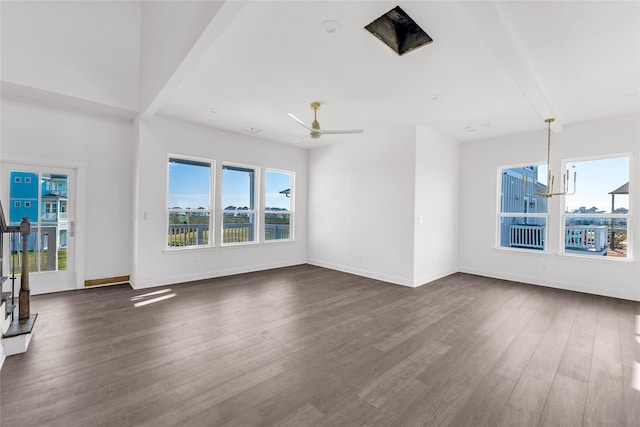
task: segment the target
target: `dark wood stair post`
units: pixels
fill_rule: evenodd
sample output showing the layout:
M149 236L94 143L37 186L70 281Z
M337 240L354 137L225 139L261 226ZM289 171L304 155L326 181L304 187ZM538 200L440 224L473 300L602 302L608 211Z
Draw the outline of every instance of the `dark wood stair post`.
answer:
M19 320L29 319L30 315L30 299L29 276L29 246L30 224L29 217L22 217L22 221L19 226L19 230L22 237L22 267L20 281L21 281L21 285L19 293Z

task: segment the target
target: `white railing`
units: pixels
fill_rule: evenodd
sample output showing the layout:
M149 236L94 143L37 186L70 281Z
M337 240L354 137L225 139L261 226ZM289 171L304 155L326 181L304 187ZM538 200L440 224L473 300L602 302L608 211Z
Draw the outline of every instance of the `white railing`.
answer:
M571 250L580 250L598 252L606 251L608 243L607 236L607 226L577 225L572 226L567 226L565 234L565 248Z
M509 245L512 247L517 247L539 249L544 249L544 226L538 225L510 225L509 232Z

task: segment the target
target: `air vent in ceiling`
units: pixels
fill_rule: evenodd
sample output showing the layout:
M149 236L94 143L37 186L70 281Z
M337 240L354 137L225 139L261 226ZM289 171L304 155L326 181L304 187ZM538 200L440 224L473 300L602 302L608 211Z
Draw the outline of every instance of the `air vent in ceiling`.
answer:
M395 7L366 26L364 28L370 32L394 50L398 55L402 55L424 45L431 43L433 40L421 27L398 6Z

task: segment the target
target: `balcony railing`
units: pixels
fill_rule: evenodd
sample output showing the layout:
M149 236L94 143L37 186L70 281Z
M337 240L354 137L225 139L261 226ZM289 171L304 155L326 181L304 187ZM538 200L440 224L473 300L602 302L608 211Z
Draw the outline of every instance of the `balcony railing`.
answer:
M575 251L585 251L600 254L604 254L607 252L608 240L607 226L575 225L571 226L567 226L565 233L565 249L570 252Z
M170 224L168 234L168 245L174 247L205 245L209 243L209 224ZM237 243L254 241L254 226L250 223L229 223L223 225L222 243ZM290 226L287 224L265 224L265 240L284 240L290 238Z
M509 243L511 247L516 247L536 249L544 250L544 226L538 225L511 225L509 229Z
M608 249L608 226L576 225L566 226L565 235L565 252L570 253L581 253L597 255L603 255L607 253ZM544 250L544 242L545 226L539 225L529 225L519 224L519 225L509 225L509 246L515 247Z
M205 245L209 242L209 224L169 224L168 245L174 247Z
M289 224L265 224L265 240L284 240L290 238L290 228Z
M250 242L254 241L254 228L253 224L249 223L228 223L223 225L223 230L222 243L233 243Z
M54 213L49 212L51 213L42 213L41 216L41 221L46 222L51 222L66 221L68 218L68 213L66 212L57 212L59 213L53 212Z

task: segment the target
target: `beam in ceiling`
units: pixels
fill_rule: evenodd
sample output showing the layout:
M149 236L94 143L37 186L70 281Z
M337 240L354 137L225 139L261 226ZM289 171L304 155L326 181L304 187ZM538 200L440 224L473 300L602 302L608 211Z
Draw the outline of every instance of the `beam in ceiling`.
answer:
M147 107L138 115L138 119L143 120L149 120L160 110L186 76L194 69L197 64L204 56L209 48L224 31L229 23L232 22L239 12L245 5L247 1L226 1L212 19L174 72Z
M545 87L536 74L534 68L528 59L526 53L519 42L517 36L510 26L508 21L496 3L483 1L479 2L467 2L466 7L478 27L478 32L501 63L525 96L543 120L549 118L556 118L552 126L552 130L557 133L562 132L562 121L553 105Z

